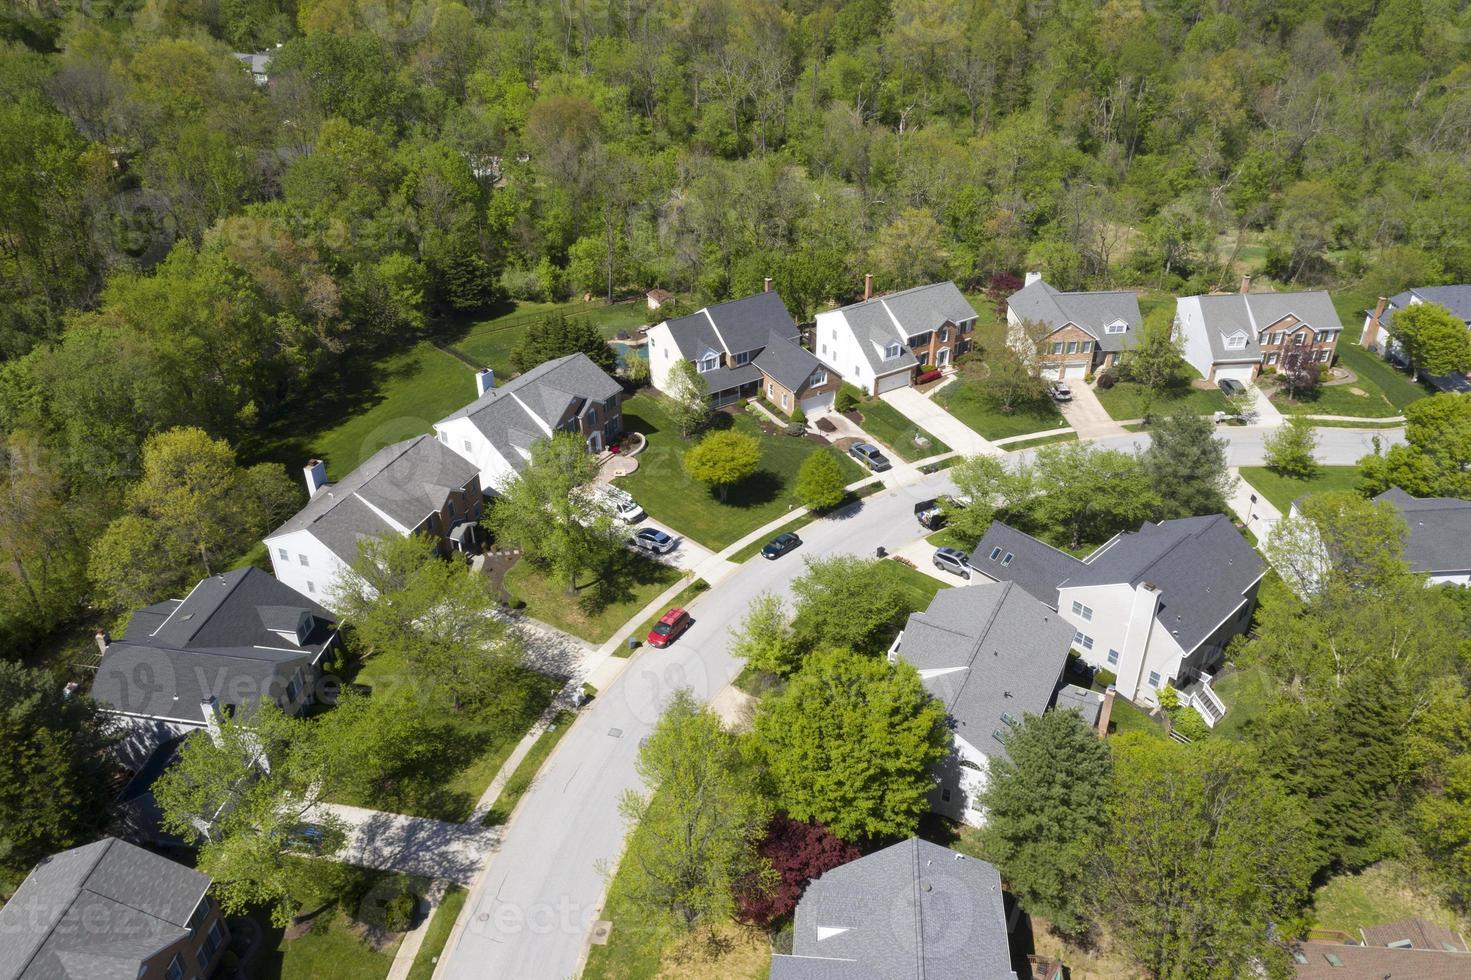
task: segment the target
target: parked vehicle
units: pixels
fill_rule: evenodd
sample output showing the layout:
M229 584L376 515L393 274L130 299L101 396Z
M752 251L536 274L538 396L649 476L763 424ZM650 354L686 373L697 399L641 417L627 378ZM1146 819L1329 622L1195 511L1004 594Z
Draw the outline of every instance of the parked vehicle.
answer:
M918 503L913 507L916 518L921 525L928 530L935 531L942 529L947 522L941 499L937 498Z
M866 465L871 472L883 472L891 469L891 463L876 446L865 443L858 443L849 448L849 454L856 459Z
M322 826L312 823L300 823L285 833L284 849L316 855L321 854L325 843L326 832Z
M958 549L947 547L941 547L936 550L933 559L936 568L969 579L971 575L971 568L969 564L969 555Z
M1219 380L1217 383L1218 388L1228 397L1232 397L1242 395L1246 393L1246 388L1241 382L1228 378Z
M627 492L610 484L600 487L594 491L594 497L619 518L624 521L631 523L641 519L645 516L645 512Z
M765 545L761 551L762 557L768 560L775 560L791 550L801 545L801 540L795 533L781 533Z
M672 536L656 528L650 527L645 527L638 530L633 536L628 539L628 544L634 548L658 555L666 554L676 548L676 541Z
M659 648L666 647L686 631L693 624L693 620L685 610L676 607L665 613L647 636L647 642L652 646Z
M1055 401L1062 402L1072 401L1072 396L1071 391L1068 385L1060 381L1052 383L1050 387L1051 396Z

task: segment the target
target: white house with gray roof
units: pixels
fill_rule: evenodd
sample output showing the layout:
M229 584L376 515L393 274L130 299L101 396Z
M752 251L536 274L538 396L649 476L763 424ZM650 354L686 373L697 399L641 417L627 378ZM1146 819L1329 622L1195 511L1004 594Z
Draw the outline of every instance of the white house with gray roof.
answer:
M210 976L218 965L230 937L217 905L207 894L210 877L131 844L111 837L55 854L39 862L0 911L0 980L177 980Z
M1376 502L1383 501L1393 505L1410 529L1405 546L1405 558L1413 572L1427 575L1427 585L1452 584L1471 585L1471 500L1443 497L1417 498L1395 486L1374 498Z
M681 359L692 363L707 384L712 404L718 407L762 392L772 405L789 414L799 405L806 411L815 411L831 405L839 380L800 344L800 333L778 293L769 289L761 293L706 307L690 315L662 322L647 331L651 380L658 390L669 392L671 370Z
M1366 349L1380 352L1384 357L1405 360L1403 348L1394 335L1394 318L1398 311L1423 303L1436 304L1446 309L1471 330L1471 283L1453 285L1413 287L1390 297L1379 296L1375 309L1367 311L1360 342ZM1428 379L1438 388L1445 391L1471 392L1471 375L1459 371L1447 375Z
M995 866L914 837L828 871L809 883L795 911L791 954L773 954L770 980L1017 980L1011 962L1002 886Z
M872 395L909 386L920 370L944 368L971 347L977 314L953 282L941 282L871 297L872 277L866 277L864 301L817 314L813 345L818 359L847 381Z
M1072 646L1087 664L1116 673L1118 694L1132 701L1157 704L1157 692L1168 683L1182 692L1212 726L1224 711L1209 687L1209 673L1221 660L1228 640L1247 629L1266 565L1225 515L1215 515L1144 524L1137 532L1121 532L1085 558L1076 558L995 520L971 555L971 567L994 580L1014 582L1058 611L1074 630Z
M945 705L953 734L953 751L939 766L930 800L933 811L978 827L985 820L977 799L987 783L990 758L1004 755L1003 734L1029 714L1040 715L1053 703L1076 629L1057 612L1013 582L993 582L939 591L925 611L912 614L890 650L890 660L902 659L916 668L928 692Z
M1135 291L1103 291L1065 292L1057 290L1035 273L1028 273L1026 285L1007 300L1008 345L1030 363L1036 361L1044 378L1069 380L1080 379L1097 370L1118 365L1123 354L1137 344L1143 324Z
M1248 293L1250 277L1244 277L1241 293L1182 297L1178 299L1174 328L1183 345L1185 360L1209 381L1234 380L1244 384L1252 382L1264 367L1278 368L1290 359L1305 358L1308 363L1326 366L1332 363L1343 327L1327 291L1274 292Z

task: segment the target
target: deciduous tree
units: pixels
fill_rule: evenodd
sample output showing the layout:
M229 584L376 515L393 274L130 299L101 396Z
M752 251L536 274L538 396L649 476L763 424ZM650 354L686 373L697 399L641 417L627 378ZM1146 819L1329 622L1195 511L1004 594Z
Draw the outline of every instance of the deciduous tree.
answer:
M1294 416L1267 436L1264 442L1266 466L1279 475L1301 479L1310 479L1316 471L1317 463L1313 454L1317 444L1317 436L1309 420Z
M764 927L793 912L806 885L824 872L857 859L862 853L856 846L843 841L821 824L797 821L778 813L769 823L757 852L771 864L780 879L770 891L744 892L740 896L738 917L743 921Z
M1175 335L1171 310L1163 308L1145 318L1137 345L1126 355L1122 369L1128 380L1136 382L1156 393L1163 392L1180 383L1185 371L1182 341Z
M826 511L838 506L846 495L843 473L837 457L829 450L817 449L809 454L803 461L793 487L793 493L802 505L813 511Z
M791 627L791 614L781 598L763 591L749 605L745 617L738 626L731 628L731 655L744 659L751 668L783 676L793 673L800 665L800 652Z
M1159 499L1150 477L1138 457L1118 450L1099 449L1084 443L1068 443L1042 447L1038 452L1034 464L1036 492L1032 507L1035 519L1055 532L1069 547L1079 548L1085 540L1100 542L1118 531L1137 525L1157 510Z
M665 390L667 396L666 409L682 437L687 439L704 427L710 419L709 392L707 383L690 361L681 358L670 368Z
M715 488L721 501L726 501L729 488L754 474L760 464L761 450L759 440L749 435L733 430L710 432L683 455L684 470L691 478Z
M1471 370L1471 333L1464 322L1444 307L1433 303L1416 303L1394 313L1392 327L1394 337L1402 346L1413 368L1435 376Z
M887 643L902 616L910 611L903 591L879 560L838 555L826 558L809 558L805 560L806 571L793 582L792 589L796 602L794 628L800 647L806 651L820 647L843 647L863 652L876 653Z

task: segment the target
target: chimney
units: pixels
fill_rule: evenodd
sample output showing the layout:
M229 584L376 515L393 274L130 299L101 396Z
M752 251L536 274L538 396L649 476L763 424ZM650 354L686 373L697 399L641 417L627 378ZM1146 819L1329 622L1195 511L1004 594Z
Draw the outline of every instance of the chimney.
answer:
M1024 282L1024 287L1029 286L1042 279L1042 274L1037 271L1030 271L1025 273Z
M110 641L109 637L106 631L100 629L94 634L94 639L100 654L105 654Z
M218 746L221 742L222 738L220 723L220 712L217 698L213 694L201 699L200 704L206 728L211 738Z
M1248 294L1252 277L1248 272L1242 276L1239 292L1242 294Z
M873 277L871 273L869 273L864 275L864 299L867 300L871 298L872 294Z
M763 281L763 292L770 292L772 287L772 277L766 276Z
M308 490L309 496L313 496L328 484L325 463L319 459L312 458L308 462L304 468L306 486Z
M486 368L481 370L476 373L476 379L477 397L484 396L486 393L494 388L494 374L493 369Z
M1367 321L1361 339L1361 345L1367 349L1374 349L1377 344L1381 327L1381 319L1387 307L1388 300L1387 296L1379 296L1374 309Z
M1116 694L1116 689L1115 685L1109 685L1104 694L1098 720L1098 733L1100 737L1107 737L1108 727L1111 715L1111 711Z

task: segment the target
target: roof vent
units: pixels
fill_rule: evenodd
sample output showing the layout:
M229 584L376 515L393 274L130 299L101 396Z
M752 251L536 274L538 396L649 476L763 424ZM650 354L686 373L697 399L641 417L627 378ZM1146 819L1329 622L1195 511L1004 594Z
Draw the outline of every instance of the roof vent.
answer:
M928 892L932 891L933 887L931 883L926 881L921 886L924 892Z

